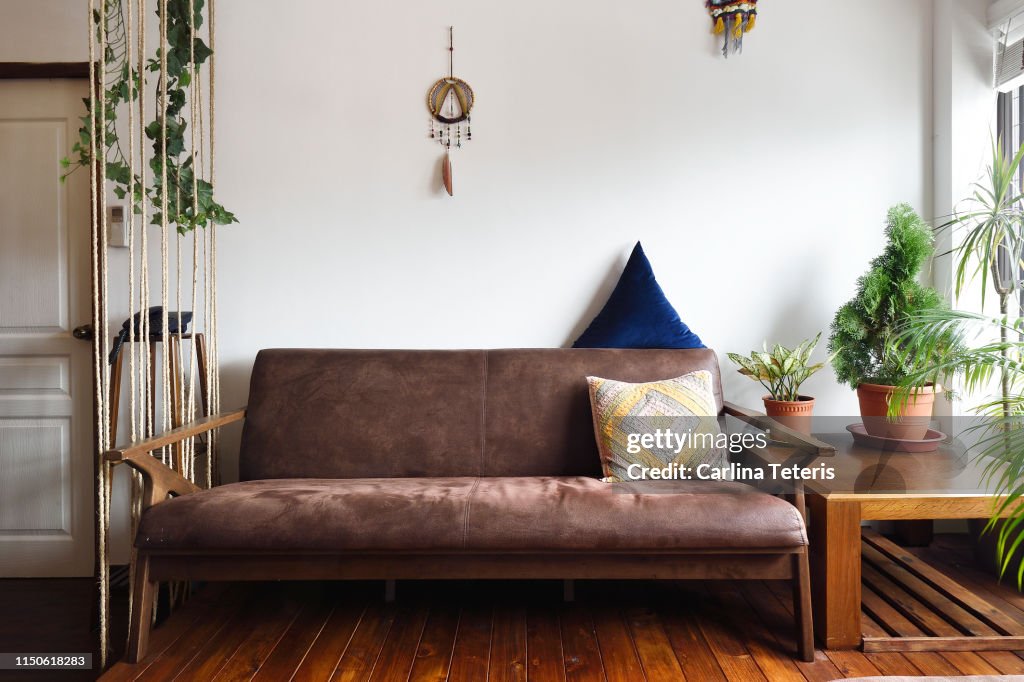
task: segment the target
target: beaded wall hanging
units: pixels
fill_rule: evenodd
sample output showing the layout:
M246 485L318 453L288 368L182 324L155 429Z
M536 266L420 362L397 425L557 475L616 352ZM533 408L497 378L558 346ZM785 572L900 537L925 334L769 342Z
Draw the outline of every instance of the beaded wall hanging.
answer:
M449 76L438 80L430 88L427 98L428 109L431 115L430 128L430 138L435 140L446 150L442 163L442 175L443 185L449 196L453 195L452 172L450 154L452 147L461 148L463 144L472 140L471 117L471 110L475 102L475 96L469 84L453 75L453 28L449 28Z
M713 32L717 35L723 35L723 56L728 57L730 53L742 53L743 35L755 27L757 12L757 0L706 0L706 6L711 16L713 23Z

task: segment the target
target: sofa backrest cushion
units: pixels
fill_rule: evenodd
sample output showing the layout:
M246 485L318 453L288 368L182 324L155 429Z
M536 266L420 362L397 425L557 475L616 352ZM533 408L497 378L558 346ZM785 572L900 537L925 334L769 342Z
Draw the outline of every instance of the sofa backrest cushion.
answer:
M712 350L552 349L471 350L450 351L277 349L260 351L254 365L240 455L240 479L410 477L437 476L600 475L600 463L593 432L586 376L593 375L634 382L671 378L702 368L713 373L717 406L721 410L721 384L717 358Z
M718 360L711 349L662 350L632 349L516 349L488 351L487 417L483 476L543 475L602 475L594 433L587 378L594 375L630 382L645 382L676 377L702 368L712 373L718 411L723 407Z
M262 350L255 359L239 460L240 480L305 477L318 478L352 478L475 475L482 436L482 395L486 355L482 351L280 350Z

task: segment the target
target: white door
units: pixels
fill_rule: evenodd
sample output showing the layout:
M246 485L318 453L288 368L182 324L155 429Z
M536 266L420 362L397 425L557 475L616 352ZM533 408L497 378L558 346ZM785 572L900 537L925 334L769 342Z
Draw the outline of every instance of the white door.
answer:
M0 577L92 576L94 547L91 344L72 337L72 329L91 320L89 169L79 169L62 185L60 159L69 155L85 110L82 98L88 96L88 82L83 80L0 80Z

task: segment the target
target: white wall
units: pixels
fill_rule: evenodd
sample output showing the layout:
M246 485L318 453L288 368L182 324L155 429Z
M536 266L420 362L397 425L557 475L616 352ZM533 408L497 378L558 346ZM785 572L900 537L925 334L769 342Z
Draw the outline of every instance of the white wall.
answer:
M502 347L567 345L600 307L634 241L642 239L664 288L685 321L718 351L746 351L766 340L793 343L828 327L834 312L854 291L855 281L881 247L886 208L907 200L929 218L933 210L933 2L929 0L828 0L767 2L742 56L723 60L701 1L659 0L643 3L528 0L502 4L457 0L441 5L417 2L342 3L308 0L288 4L218 0L218 173L220 198L243 222L221 232L220 293L225 405L245 402L247 376L256 350L271 346L380 347ZM82 0L0 0L0 60L85 58ZM439 147L427 138L426 88L447 70L447 24L456 25L455 71L475 88L474 142L453 154L456 196L449 199L439 187ZM854 396L826 370L806 384L825 414L855 414ZM726 371L726 394L740 403L759 404L760 387ZM69 11L78 27L46 22Z

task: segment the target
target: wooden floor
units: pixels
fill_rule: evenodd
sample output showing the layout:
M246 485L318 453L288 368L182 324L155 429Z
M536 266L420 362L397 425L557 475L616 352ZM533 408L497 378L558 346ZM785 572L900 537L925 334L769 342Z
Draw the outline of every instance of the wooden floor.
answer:
M96 658L95 633L89 625L95 621L94 605L96 590L93 578L64 578L60 579L0 579L0 653L92 653ZM95 673L87 670L71 671L49 671L42 673L49 680L72 682L95 679ZM27 672L0 670L0 682L19 682L23 680L41 680L39 671ZM118 633L120 638L124 637L123 627Z
M116 664L102 680L567 680L805 680L822 681L845 677L881 675L1024 674L1024 657L1013 652L881 653L818 651L814 663L796 662L788 585L759 582L736 583L578 582L576 602L562 603L560 583L517 582L489 583L402 583L395 604L384 604L382 583L292 583L213 585L205 587L185 606L154 632L150 654L140 665ZM943 538L917 554L1024 624L1024 597L974 568L968 550ZM877 623L865 617L865 628L877 628Z

